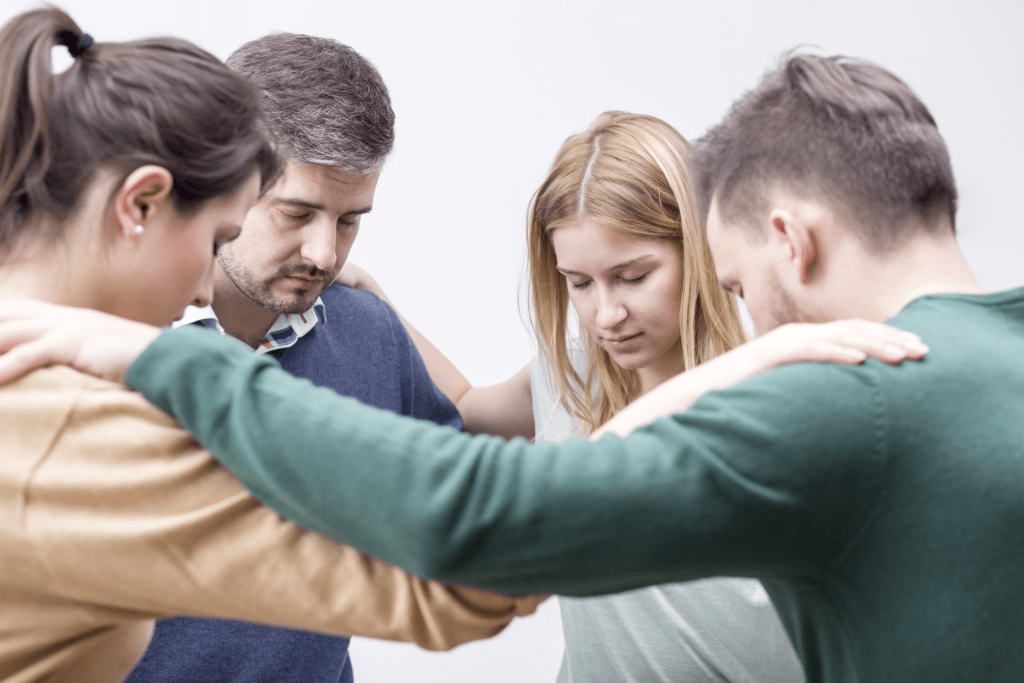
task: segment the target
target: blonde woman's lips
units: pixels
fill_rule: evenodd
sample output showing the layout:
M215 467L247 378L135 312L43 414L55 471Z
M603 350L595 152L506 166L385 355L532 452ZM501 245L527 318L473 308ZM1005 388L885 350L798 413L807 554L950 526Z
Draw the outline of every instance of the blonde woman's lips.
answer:
M608 343L616 346L623 345L636 339L643 333L638 331L637 333L630 335L614 338L610 338L606 337L605 340Z

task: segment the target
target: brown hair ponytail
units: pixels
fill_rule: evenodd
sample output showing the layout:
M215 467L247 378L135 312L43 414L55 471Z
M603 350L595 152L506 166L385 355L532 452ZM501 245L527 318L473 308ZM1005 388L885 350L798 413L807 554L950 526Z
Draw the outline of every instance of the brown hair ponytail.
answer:
M233 192L255 171L260 172L264 186L276 178L281 164L269 138L255 87L208 53L186 41L166 38L120 43L91 43L67 13L51 7L20 14L0 29L0 251L6 250L31 227L36 216L45 214L58 233L97 170L111 171L123 178L142 165L153 164L166 168L175 180L172 192L177 209L186 213L198 209L206 200ZM71 67L61 74L52 74L51 49L61 44L77 56Z
M50 143L48 114L52 97L51 52L58 36L66 40L82 32L69 16L57 10L40 10L19 15L0 30L0 63L3 67L0 77L0 203L7 214L12 195L18 195L26 186L37 184L49 165ZM0 237L4 242L8 237L6 228Z

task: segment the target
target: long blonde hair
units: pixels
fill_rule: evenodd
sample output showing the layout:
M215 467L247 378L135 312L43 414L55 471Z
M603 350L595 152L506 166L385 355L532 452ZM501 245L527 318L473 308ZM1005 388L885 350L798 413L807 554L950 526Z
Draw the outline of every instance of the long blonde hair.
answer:
M687 370L744 342L735 299L718 284L691 184L689 144L674 128L656 117L608 111L597 118L587 131L569 137L559 151L549 174L531 200L528 221L528 241L531 318L543 358L554 373L554 381L564 408L584 425L587 432L593 431L639 395L640 385L637 371L623 369L581 328L580 335L587 361L583 375L574 367L568 347L568 290L563 277L556 269L557 261L550 233L559 226L586 218L641 240L670 240L678 246L682 260L681 304L678 323L682 345L681 371Z

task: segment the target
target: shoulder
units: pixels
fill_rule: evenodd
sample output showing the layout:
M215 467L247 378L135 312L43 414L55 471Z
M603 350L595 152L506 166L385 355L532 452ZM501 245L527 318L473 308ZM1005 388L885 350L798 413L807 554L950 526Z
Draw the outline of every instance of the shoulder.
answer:
M128 391L122 385L86 374L72 368L61 365L56 365L38 369L31 372L1 388L0 391L44 390L51 391L71 390Z
M1 388L0 394L3 398L4 410L11 410L15 404L66 405L112 412L119 410L129 410L135 415L148 417L163 423L177 424L169 415L150 403L140 394L130 390L121 384L98 378L65 366L53 366L37 370Z
M406 345L407 335L401 321L391 307L374 294L365 291L351 289L336 284L327 289L321 296L326 312L326 323L322 326L327 335L348 348L381 345L383 350Z
M339 317L343 320L363 321L390 326L396 323L400 324L397 315L390 306L374 294L365 291L352 289L340 285L334 284L321 295L327 314L328 324Z
M704 511L711 519L735 509L746 509L756 523L772 526L776 546L816 550L817 559L807 554L802 560L816 564L824 558L835 558L845 549L874 508L886 484L888 467L898 454L889 435L891 421L883 401L879 377L886 368L840 366L808 363L782 367L726 390L707 393L685 411L633 432L640 438L633 447L657 450L678 464L688 486L709 487L717 492L721 507L710 506Z
M167 467L174 469L193 467L205 472L214 467L214 460L174 418L147 401L144 397L117 384L94 378L63 367L56 367L36 372L0 390L0 414L5 425L5 440L24 462L35 460L41 464L32 477L36 485L52 483L55 491L65 491L75 487L91 488L91 494L100 495L97 482L103 482L104 495L115 489L123 493L138 484L162 477ZM70 472L79 472L71 476L74 481L61 482ZM146 494L155 498L164 495L152 490Z
M775 430L791 444L833 440L847 434L862 443L864 439L878 434L886 419L883 387L905 368L889 366L869 359L861 365L853 366L825 363L795 363L771 370L729 389L709 393L697 400L687 414L715 422L724 421L720 426L729 431L747 427L751 429Z
M899 370L899 366L888 366L873 359L858 365L806 362L788 364L760 374L732 388L714 393L723 395L733 393L740 395L752 393L785 397L787 404L800 406L800 408L813 410L820 406L827 409L837 403L847 403L862 400L865 394L877 392L890 370Z
M894 456L892 433L893 414L885 398L885 384L902 369L871 361L859 366L811 363L791 364L765 373L727 390L712 392L700 398L690 409L668 421L720 466L752 483L786 491L793 500L847 501L850 511L864 510L882 482L884 469Z
M321 296L326 314L326 321L314 329L314 333L302 336L292 349L281 355L280 360L294 362L296 354L303 355L312 351L319 357L322 353L340 354L346 357L371 353L394 353L396 348L405 344L406 335L400 320L390 306L373 294L332 284Z
M885 387L906 368L889 366L870 360L859 366L816 363L791 364L769 371L731 388L706 394L696 401L690 409L673 418L712 452L723 453L734 466L754 474L789 470L789 476L812 479L817 475L830 476L828 471L875 469L888 459L891 407L887 405Z
M67 409L67 418L61 430L61 439L95 445L97 454L105 450L118 451L118 444L125 444L130 449L142 443L146 446L139 455L139 460L147 460L163 450L170 453L186 450L201 451L197 442L172 416L155 406L139 393L128 389L121 384L94 377L66 367L51 367L31 374L22 384L12 385L11 389L20 390L18 399L25 408L43 413L52 412L53 406Z

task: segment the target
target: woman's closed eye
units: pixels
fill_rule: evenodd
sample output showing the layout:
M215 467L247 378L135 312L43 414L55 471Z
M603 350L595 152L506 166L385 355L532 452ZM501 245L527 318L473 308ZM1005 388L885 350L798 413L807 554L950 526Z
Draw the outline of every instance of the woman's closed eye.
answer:
M642 282L646 277L649 273L645 273L634 278L626 277L620 277L620 279L624 284L629 285L636 285Z

